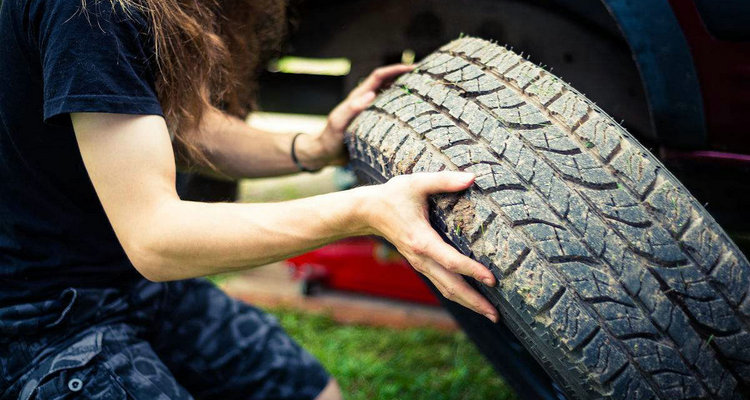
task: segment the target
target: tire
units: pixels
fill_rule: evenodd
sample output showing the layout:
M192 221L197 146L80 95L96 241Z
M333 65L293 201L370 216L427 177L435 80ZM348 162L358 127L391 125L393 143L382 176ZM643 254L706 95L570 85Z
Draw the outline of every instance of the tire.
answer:
M466 278L501 311L503 322L571 399L733 399L750 397L750 299L747 295L750 275L748 261L713 219L660 162L606 114L563 81L511 51L481 39L465 38L450 43L421 61L415 71L401 77L348 127L347 144L355 171L366 182L382 182L395 175L426 171L461 170L475 173L475 184L464 193L435 196L431 201L431 221L455 248L488 266L499 281L493 289Z

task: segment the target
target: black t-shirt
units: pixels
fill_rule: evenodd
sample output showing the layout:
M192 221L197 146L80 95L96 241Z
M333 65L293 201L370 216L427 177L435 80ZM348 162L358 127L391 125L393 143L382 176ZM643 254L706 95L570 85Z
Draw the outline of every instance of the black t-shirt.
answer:
M94 287L120 284L138 277L115 236L86 172L77 145L69 116L70 112L98 112L163 115L154 90L155 61L147 21L137 10L124 10L107 0L88 0L86 10L81 10L81 0L2 0L0 8L0 335L4 324L36 312L53 311L55 299L68 287Z

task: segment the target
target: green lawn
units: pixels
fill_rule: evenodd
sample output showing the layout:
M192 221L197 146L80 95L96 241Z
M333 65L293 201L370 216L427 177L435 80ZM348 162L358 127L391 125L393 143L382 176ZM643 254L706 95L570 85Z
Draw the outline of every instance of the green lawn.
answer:
M278 317L287 332L318 358L337 379L342 387L347 399L427 399L431 400L450 399L515 399L513 392L495 373L463 333L447 333L429 329L417 329L399 330L337 324L329 318L285 310L269 310Z

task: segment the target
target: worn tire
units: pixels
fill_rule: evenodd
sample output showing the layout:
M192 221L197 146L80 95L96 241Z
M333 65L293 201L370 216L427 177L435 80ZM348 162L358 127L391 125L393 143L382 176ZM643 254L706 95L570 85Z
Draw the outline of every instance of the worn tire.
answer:
M750 397L750 299L747 295L750 275L748 261L706 211L652 154L600 109L560 79L509 50L478 38L465 38L451 42L423 60L415 71L400 78L351 124L346 137L354 169L368 182L381 182L395 175L426 171L455 170L472 171L478 179L465 193L434 197L430 214L435 227L459 250L488 266L498 279L498 287L490 288L467 278L500 310L504 322L570 398L659 399L729 399Z

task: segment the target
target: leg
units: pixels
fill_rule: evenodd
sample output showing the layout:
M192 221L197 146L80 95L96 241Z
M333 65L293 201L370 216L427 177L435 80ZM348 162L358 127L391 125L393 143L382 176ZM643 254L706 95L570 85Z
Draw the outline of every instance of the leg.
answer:
M326 386L323 390L314 400L342 400L343 398L340 387L339 386L335 379L331 378Z
M285 333L275 318L255 308L231 298L208 282L196 280L169 283L169 294L163 305L165 311L153 341L154 348L179 381L196 397L204 399L315 399L329 383L329 376L320 364Z
M35 366L20 379L12 393L18 393L18 399L50 399L54 400L69 399L167 399L192 400L191 395L180 385L161 361L148 343L137 337L133 328L123 323L102 326L93 326L67 340L45 349Z

